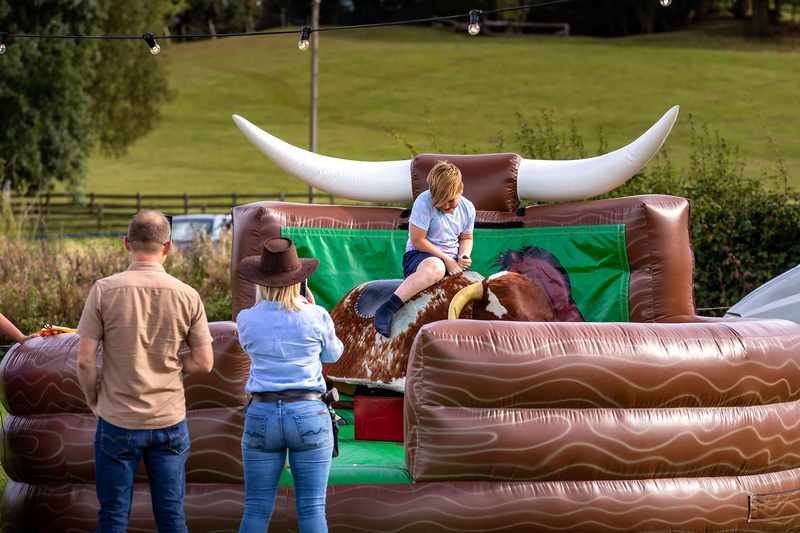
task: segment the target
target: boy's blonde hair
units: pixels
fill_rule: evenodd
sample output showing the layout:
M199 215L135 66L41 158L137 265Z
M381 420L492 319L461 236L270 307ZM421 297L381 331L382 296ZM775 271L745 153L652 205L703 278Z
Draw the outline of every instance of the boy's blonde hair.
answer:
M300 283L285 287L268 287L257 285L256 290L255 303L257 304L263 301L274 301L280 303L289 311L295 312L300 310L300 306L297 301L300 295Z
M433 207L440 208L463 193L463 185L461 172L457 166L448 161L439 161L431 170L426 178L429 185L432 199Z

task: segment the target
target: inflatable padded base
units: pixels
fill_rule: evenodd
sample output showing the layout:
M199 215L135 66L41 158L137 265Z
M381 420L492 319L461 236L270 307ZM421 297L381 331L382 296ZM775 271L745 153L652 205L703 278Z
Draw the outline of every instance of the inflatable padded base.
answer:
M405 452L403 443L379 441L356 441L354 437L353 414L352 410L338 409L337 413L348 423L339 427L339 454L333 461L328 482L329 486L363 484L411 484L412 480L405 464ZM286 468L283 472L280 481L279 486L289 487L294 485L290 469Z

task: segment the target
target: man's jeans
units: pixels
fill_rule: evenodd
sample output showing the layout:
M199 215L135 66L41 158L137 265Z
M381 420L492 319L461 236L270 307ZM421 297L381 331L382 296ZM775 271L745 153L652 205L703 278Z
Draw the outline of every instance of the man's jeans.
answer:
M183 507L185 488L185 465L189 452L189 434L185 420L171 427L153 430L131 430L119 427L98 418L95 440L96 486L100 506L97 531L101 533L126 533L133 495L134 478L140 461L144 459L150 484L153 512L159 533L187 533L187 529Z
M289 459L294 485L299 528L302 533L324 533L328 531L325 516L326 487L332 458L333 441L331 418L326 405L320 401L296 401L298 402L253 403L247 408L242 443L245 479L245 508L240 527L240 533L264 533L274 508L278 483L285 463L287 447L290 451Z

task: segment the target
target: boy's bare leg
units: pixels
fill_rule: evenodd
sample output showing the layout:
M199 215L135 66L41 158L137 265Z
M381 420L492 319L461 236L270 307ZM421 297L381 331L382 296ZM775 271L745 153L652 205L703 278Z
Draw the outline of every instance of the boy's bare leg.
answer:
M376 310L374 322L376 330L385 337L389 337L391 333L391 325L394 313L398 311L404 303L421 291L445 277L446 270L444 262L436 257L429 257L420 263L417 269L412 275L405 279L392 296Z
M427 288L444 278L446 271L443 261L435 257L429 257L422 261L415 272L410 276L404 280L402 284L396 289L395 293L404 303L423 290Z

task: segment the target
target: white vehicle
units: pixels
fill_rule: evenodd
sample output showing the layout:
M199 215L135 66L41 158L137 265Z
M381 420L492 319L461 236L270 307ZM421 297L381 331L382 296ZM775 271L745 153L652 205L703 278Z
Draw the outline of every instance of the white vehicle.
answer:
M800 323L800 264L792 269L772 279L754 290L728 310L725 317L780 318Z
M188 249L197 235L204 233L210 236L212 242L218 242L223 231L229 228L231 224L231 214L191 214L189 215L180 215L172 217L172 239L176 246L181 249Z

